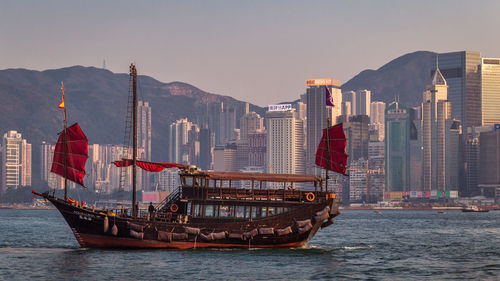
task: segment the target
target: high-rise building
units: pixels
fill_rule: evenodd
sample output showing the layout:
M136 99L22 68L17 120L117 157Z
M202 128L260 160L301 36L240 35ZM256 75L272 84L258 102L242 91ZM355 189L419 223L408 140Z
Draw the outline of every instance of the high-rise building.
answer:
M236 122L236 111L234 107L223 107L223 112L221 112L220 125L220 131L221 135L219 139L221 144L225 144L236 140L235 131L237 125Z
M349 156L348 161L356 160L361 158L368 159L369 126L369 117L365 115L359 115L355 116L340 116L337 118L337 122L342 122L344 130L346 137L346 151Z
M353 168L349 173L349 202L366 202L367 182L367 172L363 169L367 169L367 159L363 158L361 158L354 160L350 161L350 168Z
M221 115L223 111L224 105L221 101L221 103L215 102L216 103L211 103L207 105L207 109L208 113L207 112L208 118L207 119L208 127L213 135L215 140L215 144L213 145L219 145L223 143L222 139L221 141L222 136L221 131Z
M458 155L458 138L457 134L461 132L460 122L452 119L451 114L452 105L448 100L448 87L447 82L438 68L434 73L431 83L423 94L422 113L423 175L423 190L458 190L457 183L449 182L452 178L456 179L458 176L458 165L454 168L450 165L456 165L458 159L451 159L452 155ZM454 160L455 163L449 162Z
M357 115L356 112L356 104L357 106L356 98L356 92L354 91L350 91L342 93L342 100L345 107L345 109L343 114L346 115Z
M366 90L350 91L342 93L342 98L344 102L348 102L350 103L345 103L346 107L350 104L350 110L350 114L343 114L348 115L365 115L370 116L371 106L370 107L371 101L371 91L364 89ZM345 112L349 111L347 108Z
M479 186L481 171L480 162L480 155L481 149L480 136L491 131L493 129L492 126L481 126L479 127L470 127L464 132L465 138L465 152L464 156L466 164L463 170L465 176L464 180L465 184L461 186L460 195L463 197L468 196L472 197L477 195L481 195L481 192L478 187ZM484 149L482 153L487 153ZM461 180L464 177L460 177Z
M370 123L373 124L379 123L384 124L386 104L384 102L376 101L375 102L371 102L370 107Z
M184 161L188 159L184 152L184 147L188 144L189 138L189 132L192 130L193 124L186 119L188 118L184 118L178 120L170 125L169 130L169 145L170 143L169 152L169 158L171 162L180 163L185 163Z
M451 105L451 118L460 120L463 128L474 126L481 126L481 56L480 52L466 51L455 52L438 54L438 65L441 73L448 85L448 100ZM431 69L432 78L437 68Z
M267 147L266 134L266 130L254 133L248 135L249 143L249 156L248 161L249 161L248 165L256 167L266 167L266 153Z
M139 158L147 161L151 161L151 137L152 133L151 124L151 108L148 102L138 101L137 112L137 139L138 147L143 149L145 155L139 155ZM146 171L141 170L140 172L142 175L142 188L147 191L151 190L151 183L149 173Z
M481 133L479 138L480 142L480 154L479 158L480 163L479 176L479 185L486 187L491 187L496 189L500 189L500 127L495 130L488 132Z
M330 124L334 124L337 119L337 117L341 115L342 95L340 88L340 81L330 78L326 79L310 79L306 81L307 88L306 92L307 120L306 124L307 138L306 143L307 147L306 152L306 166L308 169L307 173L320 175L321 169L316 167L315 162L315 158L317 147L322 137L323 131L326 127L326 121L328 116L330 120ZM334 107L326 107L326 93L325 86L329 89L333 101Z
M44 141L42 141L41 149L40 166L40 172L41 180L47 182L49 178L50 171L52 162L53 154L55 146L51 144L49 144Z
M307 114L307 105L304 103L300 101L298 103L297 101L295 108L299 119L304 120L306 120Z
M304 162L304 152L303 147L304 139L303 131L304 121L297 118L295 109L288 111L268 111L266 114L267 148L267 172L274 173L299 174L303 174L305 169Z
M151 133L152 135L151 126L151 108L148 102L138 101L137 112L137 122L138 126L137 131L138 131L137 135L137 139L138 147L144 148L145 154L141 159L145 159L147 161L151 161Z
M22 138L22 134L16 131L9 131L4 134L2 141L2 164L1 168L2 174L2 190L4 191L9 188L17 188L21 186L31 186L31 165L32 155L31 144L28 143L27 140Z
M406 107L400 105L398 101L395 101L386 108L385 115L385 173L386 191L409 191L410 183L410 120L409 113Z
M410 113L410 191L422 191L422 159L423 155L422 150L422 128L421 111L421 107L416 107L409 109Z
M177 168L173 168L175 169L165 169L160 172L156 173L155 174L155 180L156 184L155 189L167 191L171 192L175 192L180 185L180 177L178 172L179 172Z
M261 131L264 129L264 119L260 115L255 112L250 112L241 117L240 122L240 140L243 142L248 142L248 135L256 132Z
M368 151L368 169L373 171L368 173L368 184L369 190L367 190L367 195L366 197L368 202L375 202L383 200L383 194L385 187L385 142L369 142Z
M500 122L500 59L496 58L482 58L481 71L481 103L482 121L482 125L493 125Z
M213 156L213 147L210 129L206 128L202 129L200 129L199 138L200 147L199 166L204 170L209 170L212 168Z
M360 90L356 91L356 115L364 115L371 116L371 91L364 89L366 90Z
M343 101L342 103L341 114L346 116L350 116L352 115L351 108L352 110L351 102L349 101Z

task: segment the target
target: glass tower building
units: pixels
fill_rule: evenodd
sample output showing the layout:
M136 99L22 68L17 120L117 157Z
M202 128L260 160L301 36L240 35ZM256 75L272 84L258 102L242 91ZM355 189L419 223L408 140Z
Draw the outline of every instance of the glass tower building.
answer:
M458 52L454 52L438 54L437 59L439 68L447 83L448 87L448 100L451 104L451 117L455 119L460 120L463 128L474 126L481 126L481 55L479 52L467 51L462 51ZM436 68L431 69L431 77L433 77Z
M410 118L409 111L397 101L392 103L386 108L385 115L385 152L386 162L385 166L386 176L386 191L409 191L410 185Z

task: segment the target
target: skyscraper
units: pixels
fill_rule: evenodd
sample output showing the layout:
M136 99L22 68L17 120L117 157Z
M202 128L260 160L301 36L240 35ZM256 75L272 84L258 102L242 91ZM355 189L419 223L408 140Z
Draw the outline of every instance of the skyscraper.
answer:
M395 101L388 106L385 113L385 171L386 191L409 191L410 183L410 122L409 113L406 107L400 105L398 101Z
M370 116L371 106L370 107L371 101L371 91L365 89L365 90L350 91L342 93L344 102L350 102L350 115L365 115ZM347 108L346 112L349 110Z
M22 134L15 131L9 131L4 134L2 142L2 164L1 168L2 174L2 190L4 191L9 188L17 188L21 186L31 186L31 166L32 154L31 145L26 140L22 138Z
M481 66L481 101L482 121L482 125L493 125L500 122L500 59L496 58L483 58Z
M295 109L288 111L268 111L266 114L266 120L267 124L266 128L267 134L267 171L271 173L303 174L305 169L304 162L304 153L303 146L304 138L303 131L304 121L299 119L298 118Z
M240 138L242 142L248 142L248 135L256 132L261 131L264 129L264 119L260 115L255 112L249 112L241 117L240 122Z
M451 117L455 119L460 120L464 129L473 126L481 126L481 56L480 52L464 51L459 52L443 53L438 55L438 65L441 72L448 85L448 100L451 105ZM437 66L431 72L431 76L434 76Z
M145 154L143 158L140 158L147 161L151 161L151 133L152 135L151 126L151 108L148 102L138 101L137 112L138 127L137 130L138 132L137 137L138 147L144 148Z
M368 116L364 115L358 115L356 116L342 116L338 118L338 122L343 122L343 126L346 137L347 144L346 145L346 151L349 156L348 161L356 160L361 158L368 159L369 125L369 120Z
M386 105L384 102L378 101L374 101L376 102L371 102L370 107L370 122L371 124L380 123L384 124L385 112Z
M307 121L307 138L306 142L307 146L306 153L306 166L308 170L307 173L320 175L321 170L315 166L315 158L317 147L321 139L324 127L326 129L326 123L327 113L330 120L330 124L335 124L337 117L341 115L342 94L340 88L340 81L330 78L325 79L310 79L305 82L308 87L306 91ZM333 101L334 107L327 107L325 102L326 100L326 94L325 85L329 89Z
M204 129L200 129L199 139L200 145L200 154L199 165L203 170L207 170L211 169L213 160L212 153L213 147L210 129L206 128Z
M424 190L442 190L457 189L456 183L451 183L450 179L458 177L458 165L455 169L449 167L456 165L458 158L451 162L451 155L458 155L458 138L457 134L462 132L458 121L451 118L452 109L452 105L448 100L448 87L447 82L441 73L438 67L432 79L431 83L423 94L422 113L423 176L423 186ZM452 141L452 135L456 136Z
M138 101L137 112L137 132L137 139L138 147L144 149L144 155L140 155L139 158L147 161L151 161L151 137L152 133L151 124L151 108L148 102ZM147 191L151 190L151 186L150 175L147 171L139 170L142 175L142 188Z
M356 115L365 115L370 116L371 114L370 110L371 100L371 91L364 89L366 90L360 90L356 91Z
M42 141L41 149L40 168L40 172L41 180L47 182L48 182L50 170L51 170L52 159L53 157L53 153L55 146L47 143L44 141Z
M184 146L188 144L189 138L189 131L191 131L193 124L186 119L188 118L182 118L171 124L169 128L169 145L170 143L169 152L169 161L177 163L185 163L184 160L186 160L184 154Z

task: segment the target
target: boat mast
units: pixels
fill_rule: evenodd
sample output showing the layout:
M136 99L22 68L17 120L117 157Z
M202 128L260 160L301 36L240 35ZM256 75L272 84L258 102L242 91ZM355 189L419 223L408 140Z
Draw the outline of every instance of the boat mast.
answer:
M326 156L327 154L326 160L325 179L326 180L325 185L325 192L328 192L328 180L329 158L330 157L329 152L329 135L330 119L328 116L328 106L326 109L327 118L326 119L326 136L327 134L326 143Z
M63 104L64 117L64 129L63 133L64 163L64 198L65 202L68 198L67 193L67 142L67 117L65 104ZM63 103L64 103L64 86L62 80L61 83L61 90L63 99Z
M137 73L135 65L131 63L130 68L130 74L132 77L133 85L132 83L133 101L133 153L132 157L133 161L132 170L132 187L133 185L132 192L133 192L132 197L132 214L135 218L138 214L138 209L136 205L136 170L137 162L136 164L137 150Z

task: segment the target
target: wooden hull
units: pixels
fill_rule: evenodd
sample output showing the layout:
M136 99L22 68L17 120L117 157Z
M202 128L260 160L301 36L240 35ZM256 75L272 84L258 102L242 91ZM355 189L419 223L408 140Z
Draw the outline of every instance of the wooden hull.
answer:
M230 220L216 219L190 222L186 223L170 222L155 220L151 221L141 218L122 217L75 206L60 199L44 194L39 194L51 201L64 217L82 248L103 248L142 249L146 248L159 249L227 248L275 248L302 247L312 238L321 227L330 225L337 214L324 215L320 219L317 214L329 210L333 201L327 201L315 204L306 204L287 214L282 214L254 220ZM199 233L195 234L187 233L188 228L200 229ZM220 237L209 239L205 238L211 233L218 233ZM159 232L168 234L169 239L161 239ZM279 229L288 229L290 226L289 233L279 233ZM299 222L309 222L309 226L300 226ZM139 227L139 231L134 231L134 227ZM251 235L244 236L252 231Z

